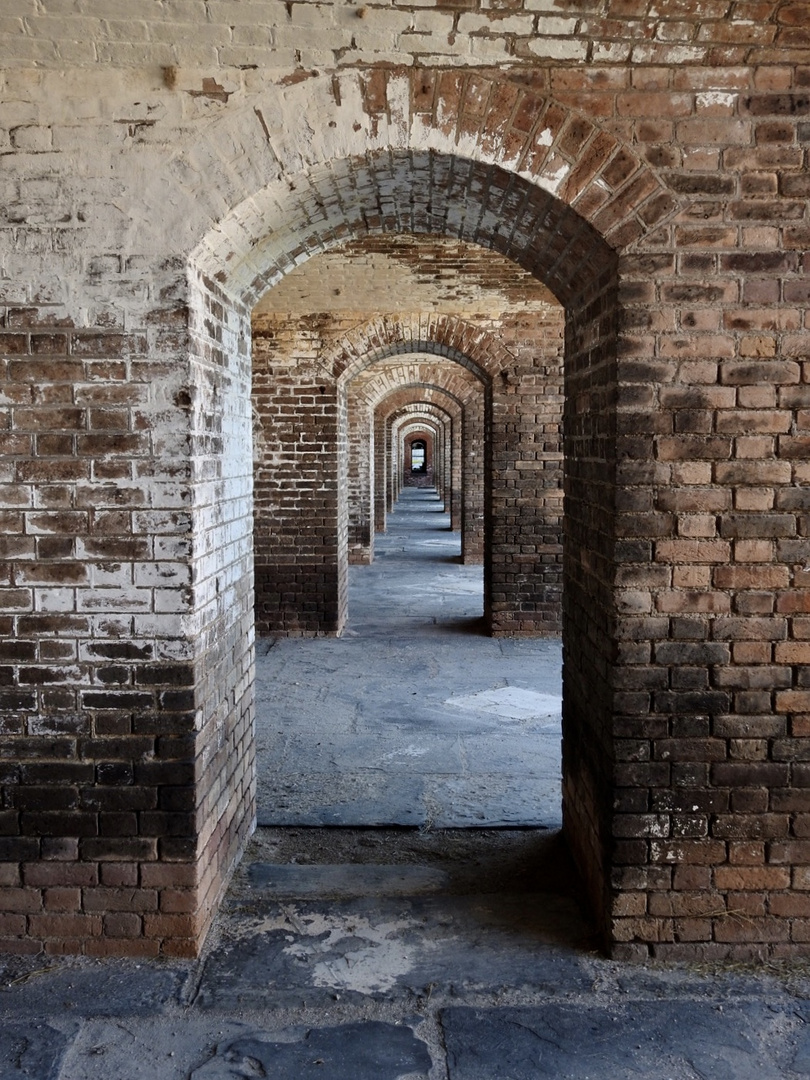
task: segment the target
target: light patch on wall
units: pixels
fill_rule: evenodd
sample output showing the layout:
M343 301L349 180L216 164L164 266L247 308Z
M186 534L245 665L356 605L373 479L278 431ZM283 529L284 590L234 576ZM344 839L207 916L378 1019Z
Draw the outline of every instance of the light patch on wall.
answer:
M716 91L699 93L696 98L696 104L699 109L721 106L722 107L732 107L736 101L738 96L735 93Z

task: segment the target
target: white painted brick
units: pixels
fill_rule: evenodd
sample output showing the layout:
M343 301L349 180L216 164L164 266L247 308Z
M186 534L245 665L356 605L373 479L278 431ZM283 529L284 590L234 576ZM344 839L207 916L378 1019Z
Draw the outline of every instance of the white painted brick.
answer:
M152 603L152 590L146 589L109 587L96 589L92 591L82 590L77 590L77 598L76 611L121 613L153 610Z
M391 9L368 7L366 18L358 19L356 15L350 16L348 22L350 28L354 33L359 26L369 29L376 33L400 33L407 30L413 26L414 20L412 13Z
M533 31L534 23L533 17L521 15L498 18L489 18L481 14L464 14L459 17L458 30L459 34L465 34L485 32L495 36L509 34L528 35Z
M150 563L136 564L134 572L134 581L136 586L141 587L150 586L163 587L184 585L190 583L190 567L181 563L171 562L156 562Z
M193 641L168 638L164 640L158 640L155 644L155 653L156 659L180 662L194 660L195 648Z
M127 588L133 585L133 565L129 563L104 563L92 566L91 571L91 579L93 587L111 587Z
M179 512L143 511L138 511L133 514L133 529L134 533L159 534L183 534L191 530L191 517L186 513Z
M372 54L397 49L401 34L395 31L382 30L378 31L364 26L359 32L353 32L352 37L355 47L359 50Z
M126 19L128 20L105 20L104 28L105 32L104 36L113 40L133 43L144 42L150 39L151 32L149 24L144 20ZM194 29L195 37L204 27L205 23ZM189 32L187 25L184 31ZM158 40L165 40L163 37ZM159 23L155 25L163 25Z
M228 36L230 45L234 47L268 48L273 46L275 29L265 26L259 26L239 25L232 28ZM219 27L214 27L219 33L218 39L221 44L225 36Z
M57 45L57 53L60 61L67 65L89 65L97 62L98 56L94 42L62 40Z
M423 54L427 52L433 53L445 43L447 39L428 33L409 33L402 36L400 40L402 47L403 53L408 54L412 53ZM456 47L447 45L448 52ZM464 45L468 45L467 39L464 39Z
M0 102L0 126L9 129L20 126L27 125L33 126L37 124L40 116L40 110L33 102L21 101Z
M205 5L207 16L212 23L228 26L243 25L271 25L289 22L285 4L279 0L226 0L209 0ZM322 11L315 17L322 20L331 18ZM294 8L305 8L301 3L295 3ZM302 13L301 18L306 17Z
M594 62L618 63L624 63L628 61L632 47L632 43L598 43L594 45L593 56Z
M528 42L528 48L535 56L560 60L584 60L587 55L587 43L582 41L570 40L558 38L539 38Z
M72 612L77 610L76 597L76 590L69 588L57 588L47 589L39 588L33 590L33 609L39 612Z
M542 14L538 16L537 25L537 34L545 36L565 36L574 34L577 24L576 19L548 16Z
M52 149L52 130L48 127L22 126L13 128L9 133L11 145L16 149L31 151L46 151Z
M95 46L97 58L100 63L125 66L152 64L164 64L168 65L174 62L175 54L172 47L160 44L119 42L104 40L96 41Z
M30 0L3 0L3 12L5 16L10 17L16 16L25 17L30 17L32 12L32 5Z
M192 595L190 590L172 589L154 589L154 610L156 614L168 613L177 614L190 611L192 607Z
M708 51L706 47L682 45L666 46L647 43L640 43L633 46L631 57L631 63L668 63L679 64L704 62Z
M5 9L0 15L0 37L9 37L22 36L25 32L25 25L22 18L16 18L7 10Z
M419 32L444 36L450 33L454 26L454 20L452 15L444 12L417 10L412 17L413 29Z
M471 53L472 57L486 61L499 60L509 55L510 49L509 42L503 39L494 39L482 37L470 39Z
M351 46L354 28L350 29L344 26L339 28L332 28L328 34L318 34L314 33L303 35L300 27L285 24L274 28L273 33L273 39L276 46L283 49L285 48L315 50L321 49L327 52ZM358 23L359 28L364 24Z

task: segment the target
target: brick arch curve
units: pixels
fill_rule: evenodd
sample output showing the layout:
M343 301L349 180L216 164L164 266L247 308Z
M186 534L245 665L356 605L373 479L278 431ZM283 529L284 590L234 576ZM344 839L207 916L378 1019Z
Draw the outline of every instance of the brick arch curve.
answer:
M652 167L616 135L562 103L505 79L455 71L394 69L367 74L352 72L309 80L303 85L270 89L239 112L218 119L208 127L195 156L201 189L217 188L230 210L210 223L191 255L191 265L249 305L296 263L349 237L367 232L394 231L472 236L533 271L545 268L544 279L564 303L575 279L575 267L586 265L602 241L606 251L625 252L678 208L678 201ZM447 192L458 194L466 184L470 214L455 216ZM269 129L259 118L276 115L296 117L296 124ZM238 177L223 158L222 146L246 162Z
M418 394L418 397L409 397L409 404L428 404L429 397L433 395L439 395L445 400L453 403L462 409L469 394L463 396L446 386L425 381L415 381L402 384L372 402L375 410L387 404L390 398L397 397L401 394L406 395Z
M379 361L407 354L420 354L452 360L473 373L485 385L489 384L493 376L508 370L515 357L492 333L470 323L457 315L432 312L425 314L382 314L353 328L341 337L324 359L324 364L343 381L350 381Z
M188 165L186 178L207 194L194 216L196 244L187 256L192 390L201 388L189 420L204 435L211 400L206 365L213 339L239 376L230 387L231 398L214 403L229 422L222 427L233 446L249 441L242 409L251 304L295 265L348 239L371 233L401 232L459 238L501 252L544 282L566 309L566 451L568 459L567 618L565 714L565 816L568 835L606 933L610 934L615 729L617 453L617 366L619 257L645 246L646 237L678 209L677 201L656 173L610 132L528 88L464 73L391 70L366 77L357 71L307 82L305 87L275 88L240 112L211 125ZM239 538L218 521L201 523L195 579L213 586L199 591L195 662L227 691L248 608L217 600L218 569L243 559ZM492 428L504 451L498 463L517 488L497 493L503 504L531 504L538 458L527 443L509 443L505 418ZM216 440L211 475L217 475L216 506L248 485ZM505 407L533 375L525 358L491 383ZM200 792L214 791L220 779L212 768L200 781ZM234 831L224 812L205 837ZM214 848L205 840L199 844L199 866L209 865ZM206 734L215 731L216 701L202 717ZM534 578L521 570L509 576L530 592ZM275 107L291 122L267 125ZM520 528L516 518L503 532L506 540ZM216 864L226 866L230 856L224 845ZM204 553L216 549L218 566Z

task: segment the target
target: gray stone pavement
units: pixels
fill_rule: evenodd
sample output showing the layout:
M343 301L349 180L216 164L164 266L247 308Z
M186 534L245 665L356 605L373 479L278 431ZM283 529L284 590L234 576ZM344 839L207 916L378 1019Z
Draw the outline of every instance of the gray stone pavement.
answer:
M483 586L481 568L459 564L460 541L433 490L405 489L384 535L377 536L373 564L350 569L349 620L341 638L262 640L257 649L257 743L259 759L259 823L263 825L408 825L446 827L560 824L560 640L494 639L482 635Z
M679 1080L792 1080L810 1076L810 973L803 969L724 970L629 965L606 960L596 952L589 924L578 907L576 881L566 870L556 835L506 830L504 844L542 845L535 853L540 875L501 881L503 891L480 893L459 888L449 859L443 869L393 862L351 866L319 863L277 865L263 861L286 830L260 830L234 882L199 962L92 961L75 958L8 958L0 967L0 1077L49 1080L226 1080L272 1076L276 1080ZM411 830L384 833L385 857L399 859ZM297 830L302 857L306 850L305 830ZM375 830L343 830L361 838Z
M426 815L421 828L259 827L233 880L199 961L96 960L48 956L0 957L0 1080L227 1080L262 1077L286 1080L794 1080L810 1077L810 968L805 966L691 967L642 966L613 962L600 955L560 833L549 827L487 829L438 827ZM425 726L396 712L395 733L381 724L379 737L421 746ZM445 698L433 707L443 716L458 707L465 736L488 723L486 710L447 705ZM519 669L505 684L542 693ZM526 716L504 721L496 710L495 731L510 733ZM376 807L402 805L382 790L369 802ZM439 784L428 768L419 797ZM451 693L463 696L476 686L461 680ZM352 624L360 637L364 623L356 607ZM438 651L446 635L436 623Z

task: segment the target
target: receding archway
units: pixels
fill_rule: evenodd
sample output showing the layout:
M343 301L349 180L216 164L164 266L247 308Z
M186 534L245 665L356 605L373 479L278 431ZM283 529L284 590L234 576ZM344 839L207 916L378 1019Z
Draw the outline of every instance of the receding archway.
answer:
M449 397L430 388L419 388L419 403L411 400L413 392L406 390L393 394L380 403L375 414L375 447L381 470L376 473L375 510L376 531L385 532L385 516L392 508L399 493L401 480L400 460L398 454L398 432L409 422L427 424L433 432L440 472L440 493L449 517L450 530L461 528L461 405Z
M374 138L359 124L356 143L363 156L352 156L353 138L337 105L340 152L328 136L318 150L322 158L254 194L231 214L228 228L214 228L192 257L193 333L208 325L224 325L228 342L248 335L247 318L252 301L296 264L353 236L390 232L457 236L503 253L547 283L566 309L566 448L572 463L567 482L570 527L567 538L565 758L566 832L587 879L596 910L606 919L611 906L608 877L612 832L614 604L613 589L616 435L617 249L629 245L673 209L673 201L651 172L607 134L577 117L576 139L566 125L570 115L520 88L507 86L490 99L490 88L464 82L461 103L455 78L423 79L423 73L384 76L383 101L405 88L407 105L376 113ZM217 647L207 655L214 671L223 666L215 657L238 653L234 616L218 623ZM226 415L243 414L244 387L235 379L219 406ZM222 490L243 473L229 471L227 449L220 448ZM205 722L198 738L202 746L211 734ZM200 781L203 788L216 778L204 773Z
M596 474L593 460L585 462L580 451L595 436L592 427L602 425L601 439L610 434L610 415L591 407L574 413L574 423L570 425L572 461L580 463L588 489L580 488L581 519L590 515L589 528L583 533L573 530L569 539L569 554L579 566L571 580L566 661L569 672L576 672L566 705L567 712L576 709L575 697L579 694L581 711L567 740L577 748L569 759L568 783L573 796L566 808L570 832L572 820L587 831L602 815L594 809L606 782L596 780L608 760L602 729L601 744L588 730L584 715L593 718L594 689L586 689L605 668L603 661L595 661L594 653L599 650L591 630L595 614L604 618L603 628L596 641L609 642L610 603L598 603L599 589L581 575L588 562L575 553L578 546L596 547L594 530L605 532L612 506L611 465L603 456ZM338 445L342 408L338 394L324 412L324 378L328 374L336 387L347 384L351 372L407 350L434 351L464 366L470 364L465 355L482 350L482 336L458 321L435 317L426 332L415 340L400 331L391 345L392 328L388 325L377 350L369 354L366 334L353 358L344 341L332 355L332 361L312 373L310 384L320 383L316 390L296 388L304 400L317 403L319 432L331 431L334 445ZM488 372L491 400L497 396L505 406L488 417L486 427L491 456L485 466L484 489L489 492L489 512L495 518L498 506L514 505L516 485L534 483L537 463L542 460L536 447L524 455L519 439L510 438L508 397L536 376L533 363L503 348L500 362ZM589 282L592 292L586 292L577 318L568 317L568 369L569 399L578 406L577 377L582 378L592 401L596 378L610 379L611 323L605 319L614 278L606 268ZM513 545L506 524L499 531L483 530L489 548L485 557L494 569L497 554ZM513 573L511 564L506 572L512 584L523 587L526 605L538 603L537 583ZM339 583L334 592L336 623L346 607ZM502 602L509 613L504 630L511 633L521 625L511 613L519 609ZM335 461L334 507L337 512L343 486ZM587 856L593 882L602 878L592 850ZM569 500L574 496L574 522L577 527L576 484L569 487ZM331 452L324 441L315 449L321 460ZM498 485L495 478L511 474L509 484ZM341 547L341 528L329 530ZM522 527L518 520L512 525L516 536ZM492 605L488 613L491 620L498 616ZM516 461L532 466L514 468ZM576 477L576 463L569 476Z

